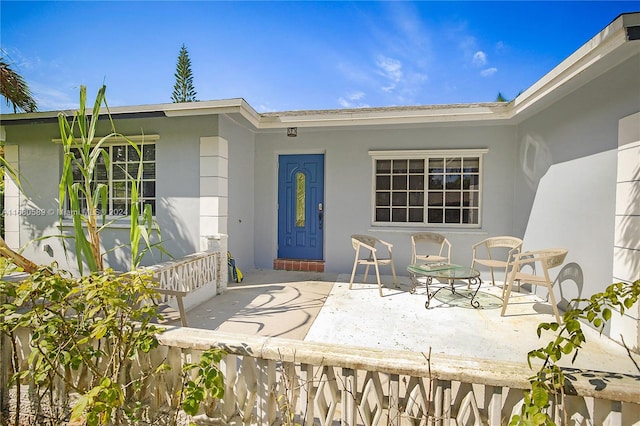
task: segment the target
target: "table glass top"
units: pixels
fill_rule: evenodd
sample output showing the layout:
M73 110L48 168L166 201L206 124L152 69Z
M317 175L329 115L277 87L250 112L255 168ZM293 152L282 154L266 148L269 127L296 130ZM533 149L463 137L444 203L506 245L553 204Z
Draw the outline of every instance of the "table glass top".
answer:
M411 273L422 276L428 276L440 278L465 279L472 278L476 278L480 276L480 272L474 269L464 266L453 264L437 263L426 264L415 264L407 266L407 270Z

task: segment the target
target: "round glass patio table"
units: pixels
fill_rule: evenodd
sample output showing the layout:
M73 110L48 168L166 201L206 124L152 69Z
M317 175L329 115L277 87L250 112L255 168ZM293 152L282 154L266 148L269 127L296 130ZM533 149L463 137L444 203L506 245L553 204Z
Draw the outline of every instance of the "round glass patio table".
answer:
M415 293L417 287L420 283L420 278L423 278L426 286L427 300L425 304L425 308L429 307L431 301L439 291L446 289L459 296L469 298L471 306L477 308L481 305L475 298L479 290L482 283L479 271L468 267L454 264L442 263L430 263L425 264L413 264L408 266L407 270L412 281L413 286L409 292ZM477 285L474 292L470 293L470 297L456 292L456 288L464 286L470 288Z

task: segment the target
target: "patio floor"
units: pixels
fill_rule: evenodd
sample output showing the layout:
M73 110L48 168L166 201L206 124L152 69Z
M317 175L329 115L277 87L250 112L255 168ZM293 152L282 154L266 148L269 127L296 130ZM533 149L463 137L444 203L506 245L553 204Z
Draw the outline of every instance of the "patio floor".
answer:
M442 290L425 310L426 295L424 286L418 288L415 294L408 293L411 286L408 277L399 277L400 289L389 284L383 290L384 297L379 297L375 276L368 278L369 284L362 284L362 275L357 276L352 290L348 289L349 275L308 272L296 272L269 270L254 270L245 272L245 279L241 284L230 283L227 291L186 312L190 327L275 337L283 337L314 342L381 349L419 351L475 359L487 359L526 363L528 351L547 344L552 334L537 339L536 329L539 323L554 321L550 305L536 296L524 292L512 294L506 317L500 317L502 287L484 283L477 295L482 306L478 309L471 308L467 299L452 297L450 292ZM583 369L639 375L625 348L583 326L587 340L573 365L567 359L565 365ZM390 277L383 277L384 283L391 283Z

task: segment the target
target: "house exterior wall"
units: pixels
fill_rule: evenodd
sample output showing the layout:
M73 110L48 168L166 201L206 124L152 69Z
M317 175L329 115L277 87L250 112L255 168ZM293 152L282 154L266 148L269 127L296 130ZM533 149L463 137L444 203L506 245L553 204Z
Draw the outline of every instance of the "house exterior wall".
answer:
M200 233L199 224L200 202L199 166L199 145L201 136L215 136L218 132L217 117L197 117L151 118L136 120L116 120L115 125L119 132L126 135L157 134L161 136L156 142L156 187L157 211L156 218L161 230L165 249L175 258L200 251ZM37 216L17 216L8 223L8 231L15 231L12 226L19 225L19 246L25 248L24 255L37 263L49 264L56 259L62 269L77 271L76 262L72 252L66 260L60 240L56 238L35 240L44 236L58 234L58 207L57 200L62 158L62 148L51 141L60 137L58 124L26 124L6 126L6 145L18 147L19 168L24 193L20 197L20 208L45 210L46 214ZM129 243L129 229L126 223L112 226L112 232L101 233L103 246L109 248ZM129 267L129 256L124 249L108 254L106 264L116 269L125 269ZM168 258L155 253L154 257L147 256L143 262L146 266ZM101 123L101 134L105 134L107 130ZM64 232L69 233L72 229L65 225Z
M511 234L513 227L512 219L513 181L515 151L512 143L516 129L512 126L487 126L446 127L428 126L406 128L364 128L311 130L299 128L297 138L287 137L285 131L256 134L255 194L256 216L260 216L260 226L256 220L255 243L255 267L270 269L277 254L277 161L280 154L325 153L325 211L324 243L325 271L342 273L351 272L354 254L349 235L356 233L372 234L394 244L394 257L399 273L405 274L411 256L410 233L428 230L445 234L452 243L452 262L471 265L471 245L491 235ZM372 161L369 150L393 150L463 149L464 148L489 148L484 160L482 226L478 228L395 226L372 226Z
M580 283L570 282L556 287L556 296L568 300L578 296L585 297L602 290L611 283L613 260L618 133L618 120L640 110L640 59L635 56L536 115L518 126L518 164L515 189L514 232L524 235L523 250L534 250L555 247L563 247L569 249L565 265L579 266L583 278Z
M263 210L262 206L255 207L254 184L255 179L254 164L263 160L256 160L255 153L255 133L248 129L237 124L223 115L220 119L220 136L229 141L228 148L229 162L228 179L229 183L228 218L229 250L236 261L236 265L242 271L254 268L254 232L265 224L262 220Z

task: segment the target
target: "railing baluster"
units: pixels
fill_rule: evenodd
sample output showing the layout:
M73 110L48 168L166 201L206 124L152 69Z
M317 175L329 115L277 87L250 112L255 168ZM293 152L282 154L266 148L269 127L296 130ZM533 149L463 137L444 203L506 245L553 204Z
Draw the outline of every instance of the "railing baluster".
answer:
M488 405L488 420L489 426L500 426L502 423L502 388L495 386L485 386L485 392L490 392L490 399Z
M344 425L351 426L356 425L356 420L358 397L358 392L356 375L353 369L343 368L342 371L342 396L341 400L342 410L342 424Z
M400 382L398 374L391 374L389 378L388 417L388 426L400 426L401 417L400 396Z
M314 404L316 388L313 375L314 366L310 364L304 363L301 366L301 370L300 399L302 412L301 413L303 424L306 426L313 426L315 414L314 411Z

